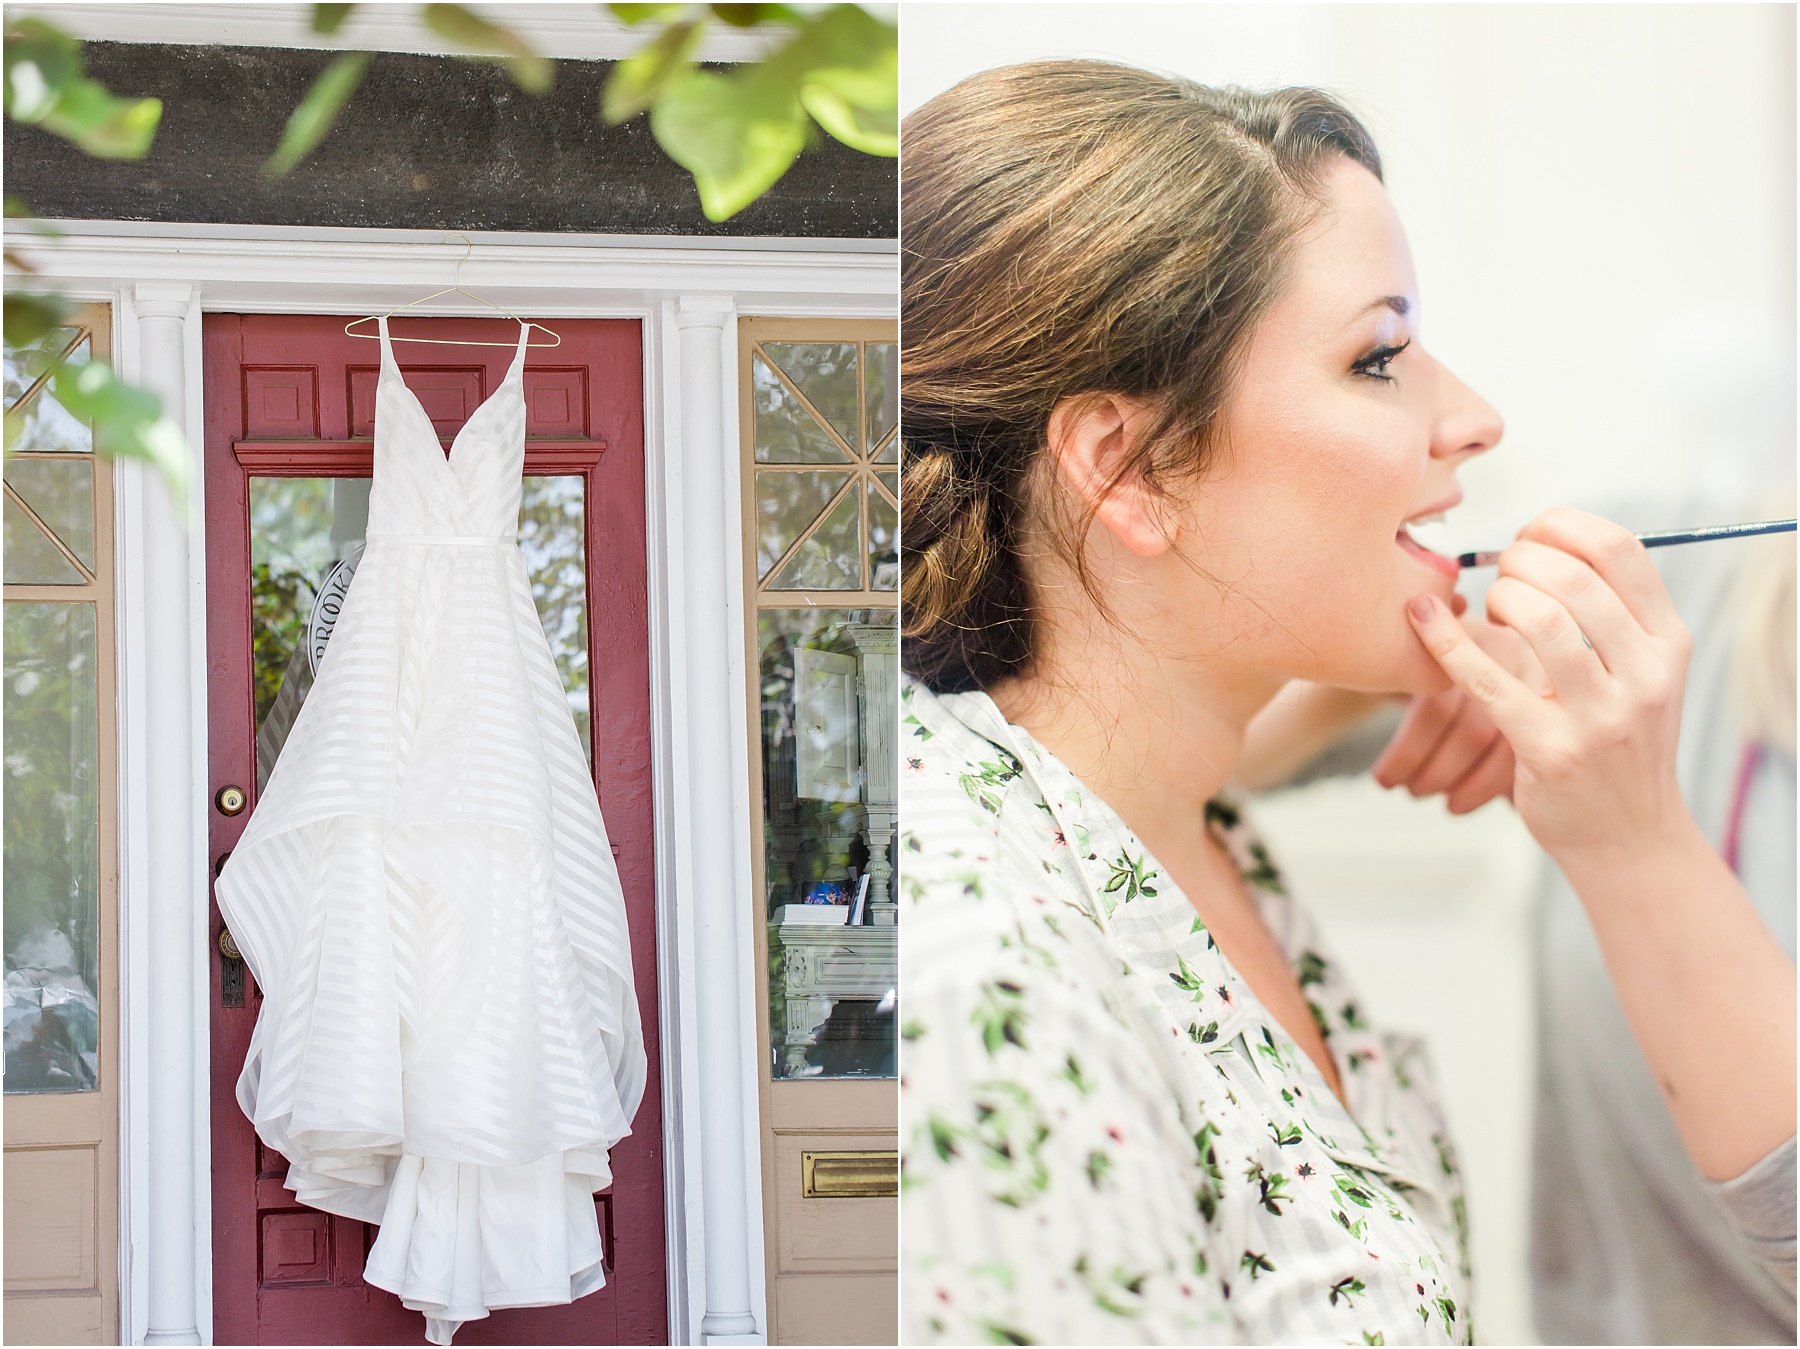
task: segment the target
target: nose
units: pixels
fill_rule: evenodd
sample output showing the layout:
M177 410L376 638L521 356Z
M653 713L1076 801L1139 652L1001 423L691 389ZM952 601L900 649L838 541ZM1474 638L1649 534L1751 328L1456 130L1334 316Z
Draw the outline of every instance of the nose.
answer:
M1431 453L1434 458L1460 461L1489 450L1498 443L1504 432L1503 420L1497 410L1441 363L1436 363L1436 407L1431 442Z

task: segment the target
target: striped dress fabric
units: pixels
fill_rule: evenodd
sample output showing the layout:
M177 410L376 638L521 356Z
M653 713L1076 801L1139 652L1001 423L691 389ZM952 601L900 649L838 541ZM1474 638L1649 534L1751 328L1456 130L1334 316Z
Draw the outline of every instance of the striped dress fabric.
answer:
M523 367L529 327L503 382L463 426L446 458L430 420L399 374L383 319L367 544L314 682L258 803L216 884L220 908L264 996L236 1094L262 1141L289 1159L288 1186L304 1205L381 1225L363 1277L425 1315L429 1342L447 1345L457 1326L497 1308L569 1302L605 1282L593 1193L610 1183L609 1149L626 1134L644 1090L646 1065L622 893L592 779L515 541L524 453Z

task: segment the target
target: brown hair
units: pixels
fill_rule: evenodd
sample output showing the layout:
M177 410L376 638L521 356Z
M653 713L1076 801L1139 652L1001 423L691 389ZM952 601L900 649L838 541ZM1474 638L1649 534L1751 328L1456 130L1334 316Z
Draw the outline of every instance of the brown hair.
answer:
M907 117L903 127L902 212L903 659L906 670L940 692L984 687L1027 667L1033 650L1032 601L1018 552L1030 471L1042 449L1051 412L1064 398L1110 392L1147 400L1155 414L1112 482L1137 474L1150 484L1204 469L1236 352L1278 288L1285 249L1316 209L1321 172L1330 157L1343 154L1381 177L1380 159L1364 126L1328 94L1304 87L1263 92L1213 87L1100 61L1054 61L992 69L960 83Z

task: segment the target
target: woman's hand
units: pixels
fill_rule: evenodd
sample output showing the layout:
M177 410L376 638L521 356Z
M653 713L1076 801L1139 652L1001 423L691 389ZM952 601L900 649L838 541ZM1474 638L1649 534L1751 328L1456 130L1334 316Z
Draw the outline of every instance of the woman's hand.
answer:
M1535 519L1500 557L1500 575L1486 599L1489 615L1527 641L1544 671L1548 690L1534 691L1485 651L1430 597L1410 611L1421 640L1461 691L1497 725L1515 753L1513 801L1533 836L1554 857L1586 909L1621 1003L1690 1155L1706 1177L1721 1181L1741 1174L1794 1135L1796 1087L1795 966L1689 814L1676 781L1675 756L1690 638L1643 547L1619 526L1585 513L1557 508Z
M1484 709L1455 685L1439 693L1414 697L1384 752L1370 770L1376 781L1385 788L1404 786L1417 798L1446 792L1449 811L1462 815L1512 791L1514 768L1513 750ZM1465 614L1460 621L1470 640L1535 692L1548 692L1540 667L1525 640L1511 629Z
M1676 782L1675 757L1684 680L1692 642L1643 546L1619 525L1583 512L1556 507L1531 522L1499 559L1499 577L1487 594L1488 615L1528 643L1548 685L1534 690L1474 640L1440 603L1423 595L1408 610L1422 641L1464 697L1499 729L1515 758L1512 799L1536 840L1560 862L1624 854L1687 835L1694 828Z

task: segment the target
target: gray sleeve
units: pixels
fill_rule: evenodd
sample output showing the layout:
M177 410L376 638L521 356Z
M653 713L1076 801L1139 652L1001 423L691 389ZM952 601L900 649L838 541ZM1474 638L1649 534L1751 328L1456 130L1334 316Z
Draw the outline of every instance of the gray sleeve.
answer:
M1791 1294L1796 1290L1796 1141L1792 1137L1737 1177L1719 1182L1708 1182L1708 1187L1735 1228L1748 1253Z

